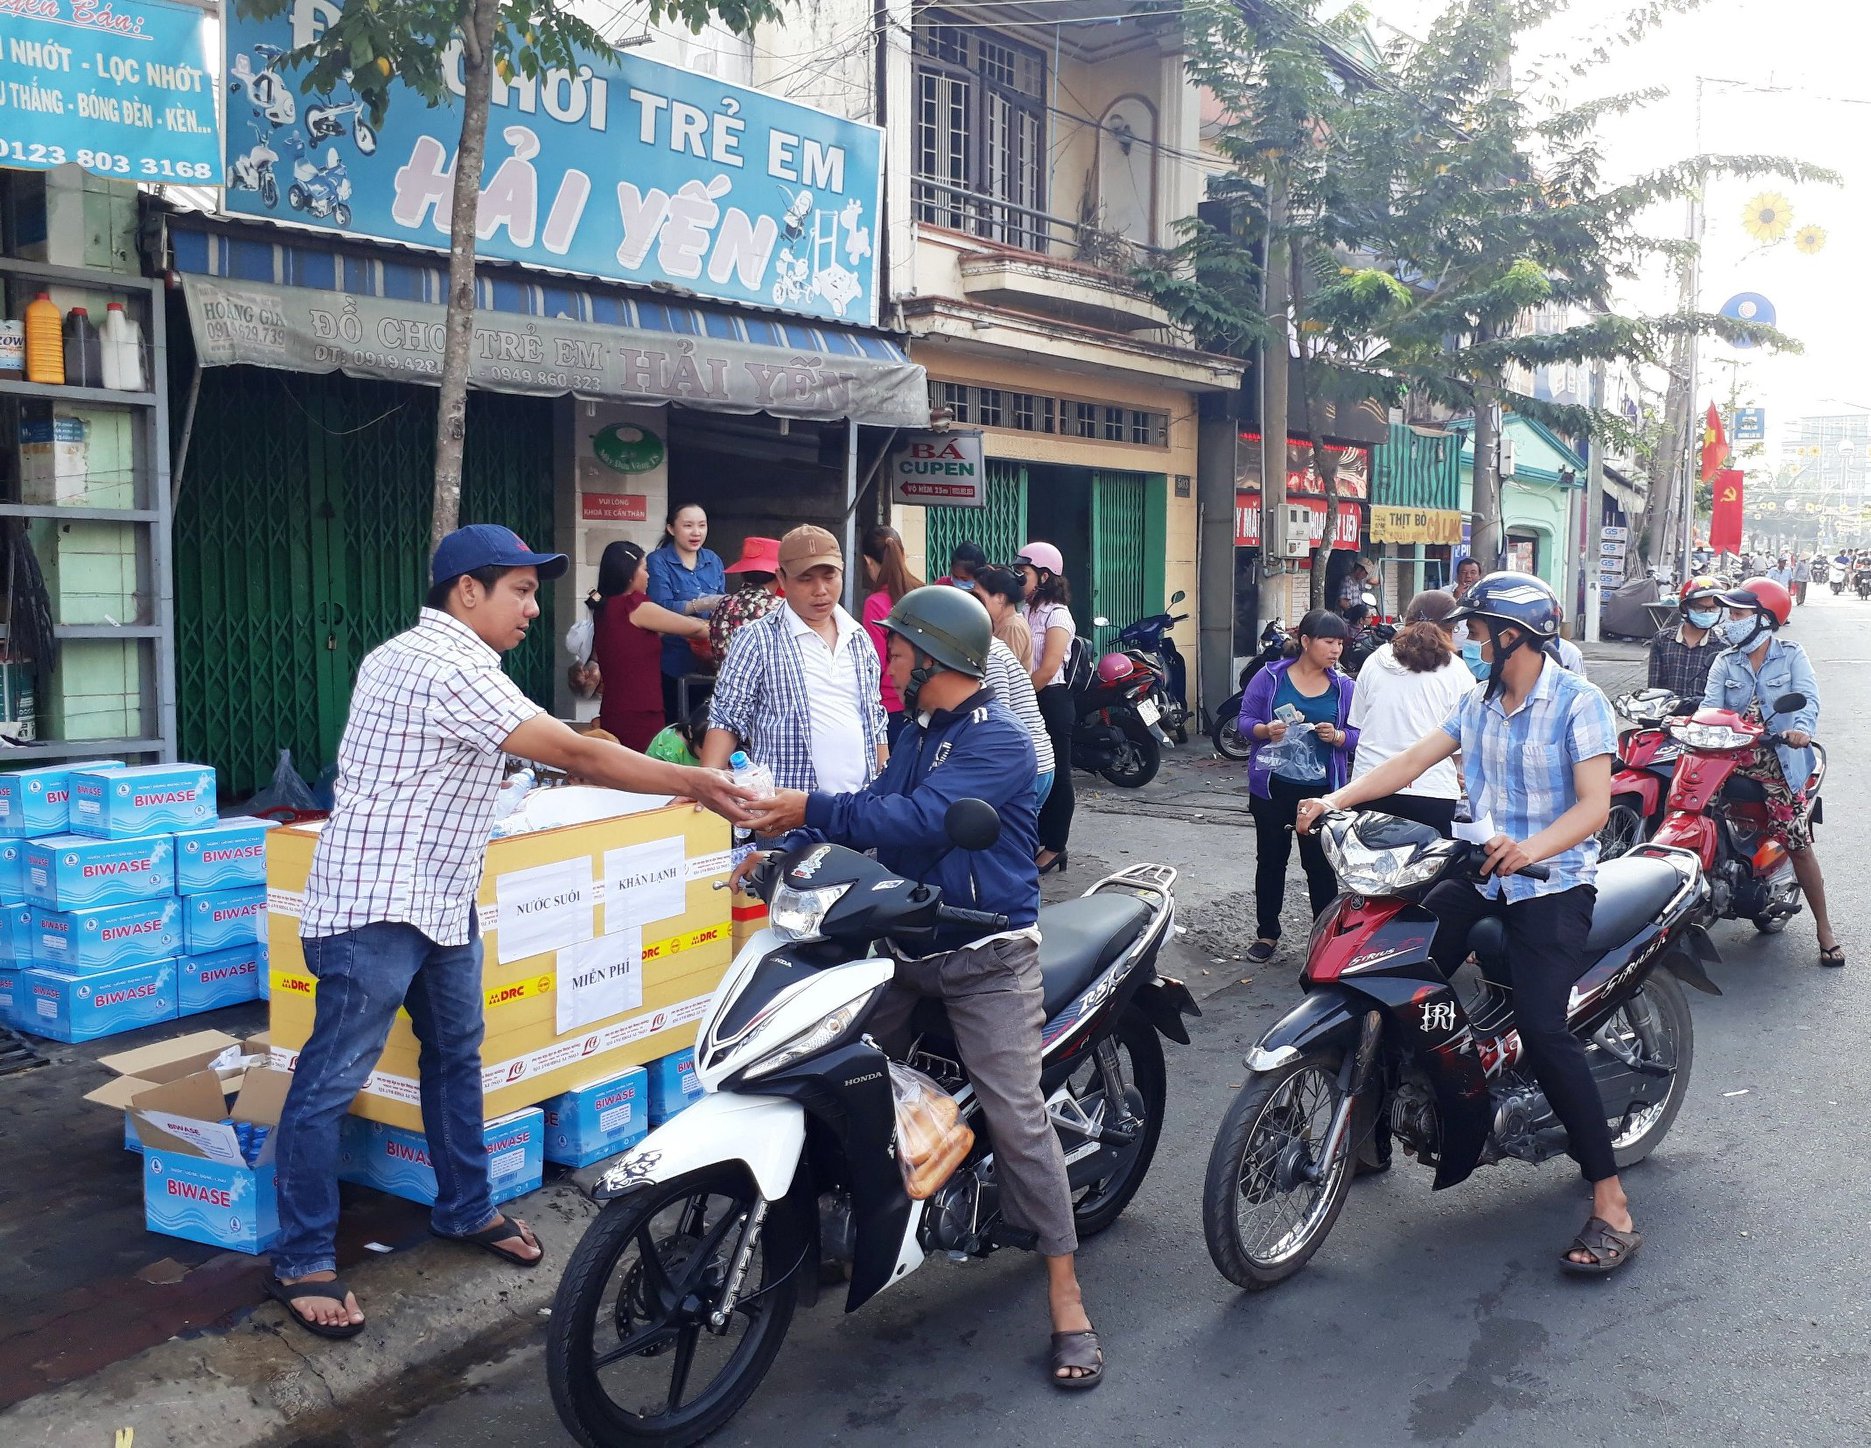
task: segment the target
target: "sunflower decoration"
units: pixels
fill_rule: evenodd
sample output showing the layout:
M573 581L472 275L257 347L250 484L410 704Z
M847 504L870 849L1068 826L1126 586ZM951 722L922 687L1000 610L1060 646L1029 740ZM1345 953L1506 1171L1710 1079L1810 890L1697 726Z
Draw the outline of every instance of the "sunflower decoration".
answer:
M1824 248L1827 240L1827 233L1825 229L1815 224L1809 224L1799 229L1794 238L1794 247L1801 253L1807 255L1815 255Z
M1777 243L1785 237L1792 224L1792 205L1785 196L1776 192L1764 192L1749 201L1743 216L1743 226L1756 240L1764 244Z

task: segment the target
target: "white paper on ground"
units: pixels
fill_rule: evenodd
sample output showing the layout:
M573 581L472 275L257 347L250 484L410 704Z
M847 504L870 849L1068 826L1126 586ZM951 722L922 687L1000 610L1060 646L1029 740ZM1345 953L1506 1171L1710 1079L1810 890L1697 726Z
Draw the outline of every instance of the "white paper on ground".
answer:
M638 1009L642 1003L642 931L631 926L559 952L556 1000L556 1030L562 1036L587 1024Z
M498 925L496 936L500 964L589 941L594 933L594 891L588 856L498 875L495 882Z
M605 851L604 862L606 932L615 932L680 915L686 910L687 861L685 840L679 836Z

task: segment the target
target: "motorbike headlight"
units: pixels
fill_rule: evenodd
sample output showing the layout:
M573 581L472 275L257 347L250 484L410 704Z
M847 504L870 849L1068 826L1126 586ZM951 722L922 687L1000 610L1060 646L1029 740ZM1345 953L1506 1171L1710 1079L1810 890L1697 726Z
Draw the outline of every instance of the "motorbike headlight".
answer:
M1750 746L1754 741L1754 736L1722 725L1688 722L1672 726L1669 733L1687 747L1697 749L1720 750L1738 749Z
M799 942L808 942L822 939L821 927L826 914L851 887L850 883L800 890L782 882L775 891L769 903L769 926L783 938Z
M1443 851L1438 848L1425 849L1415 844L1379 849L1366 846L1351 833L1331 831L1325 835L1324 850L1344 889L1352 893L1369 896L1393 895L1426 883L1434 878L1443 865Z
M744 1076L748 1079L759 1078L787 1068L798 1061L823 1051L852 1029L883 986L879 987L829 1013L808 1029L794 1035L745 1069Z

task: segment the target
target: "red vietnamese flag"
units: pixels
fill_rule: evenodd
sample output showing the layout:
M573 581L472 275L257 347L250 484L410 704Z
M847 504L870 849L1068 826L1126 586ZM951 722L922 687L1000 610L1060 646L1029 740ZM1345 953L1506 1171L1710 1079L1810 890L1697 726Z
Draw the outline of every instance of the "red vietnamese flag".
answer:
M1727 463L1730 452L1720 415L1715 405L1711 403L1707 411L1701 450L1701 481L1711 482L1718 471Z
M1737 553L1741 552L1743 519L1743 472L1738 469L1722 469L1715 475L1714 498L1708 546L1719 552Z

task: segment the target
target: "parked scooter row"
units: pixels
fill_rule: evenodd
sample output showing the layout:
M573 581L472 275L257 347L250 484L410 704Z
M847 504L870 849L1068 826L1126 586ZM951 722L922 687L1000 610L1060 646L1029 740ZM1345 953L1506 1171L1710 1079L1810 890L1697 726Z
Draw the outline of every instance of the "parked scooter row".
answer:
M1187 666L1169 631L1189 615L1164 613L1143 618L1125 626L1118 635L1119 648L1103 655L1076 690L1077 720L1073 737L1072 767L1101 776L1119 787L1138 788L1150 782L1160 769L1162 748L1186 742L1189 711L1186 696ZM1172 608L1187 597L1180 590L1171 597ZM1109 620L1099 616L1092 621L1099 628L1109 627Z

